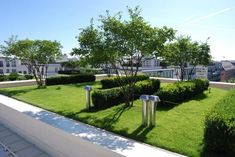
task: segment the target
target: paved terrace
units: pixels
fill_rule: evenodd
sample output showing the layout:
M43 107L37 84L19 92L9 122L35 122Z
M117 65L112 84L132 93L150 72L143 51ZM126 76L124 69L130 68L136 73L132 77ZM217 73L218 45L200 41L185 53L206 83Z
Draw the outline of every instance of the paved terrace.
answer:
M129 157L143 156L150 157L157 157L155 156L164 157L176 157L183 156L178 154L158 148L145 144L126 138L120 136L100 129L86 124L69 119L59 115L28 104L8 97L0 95L0 103L1 103L7 106L36 119L55 127L75 136L78 136L88 141L101 146L105 148L113 151L119 154Z
M34 145L23 138L21 137L17 134L0 123L0 157L50 157L50 156L38 148Z

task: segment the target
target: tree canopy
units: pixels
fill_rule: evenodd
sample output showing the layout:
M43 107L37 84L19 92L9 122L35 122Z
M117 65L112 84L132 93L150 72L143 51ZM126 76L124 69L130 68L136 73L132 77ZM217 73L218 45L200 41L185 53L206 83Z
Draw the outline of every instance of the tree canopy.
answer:
M59 42L55 41L45 40L31 40L27 39L23 40L18 40L17 41L15 37L13 37L8 40L10 41L5 41L5 45L1 45L0 49L3 54L8 56L15 57L16 57L21 60L21 62L25 65L26 65L30 72L32 72L37 81L38 87L44 86L44 82L46 71L46 64L53 62L59 57L62 55L60 50L62 46Z
M180 36L181 37L177 37L177 39L170 43L165 46L163 55L162 56L164 60L165 61L170 65L175 65L173 66L179 67L180 71L179 78L180 76L180 80L182 80L186 79L186 75L189 75L189 80L192 73L192 72L196 66L197 65L202 65L206 66L210 63L211 59L210 51L210 47L207 42L208 41L204 42L192 41L190 37ZM190 65L192 66L191 72L187 74L186 71L185 71L189 64Z
M129 18L124 21L122 15L120 12L113 16L107 11L105 16L100 16L99 23L100 21L100 25L96 27L93 23L92 19L90 26L87 27L81 30L80 34L77 37L79 45L79 48L74 48L72 54L78 55L84 60L88 63L92 65L96 64L103 65L108 65L112 68L115 69L118 76L122 73L122 75L126 76L136 76L138 71L139 67L144 60L148 56L152 56L155 54L159 54L162 52L165 43L171 41L174 37L175 31L171 28L164 27L162 28L153 27L148 23L144 19L140 14L141 10L137 7L133 9L128 8ZM135 80L131 80L129 84L130 89L135 84Z

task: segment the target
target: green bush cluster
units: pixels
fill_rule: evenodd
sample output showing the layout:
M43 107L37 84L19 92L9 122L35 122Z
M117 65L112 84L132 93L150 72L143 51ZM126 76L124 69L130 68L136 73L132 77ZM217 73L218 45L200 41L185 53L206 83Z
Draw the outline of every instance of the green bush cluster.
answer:
M159 103L162 105L175 105L175 103L179 103L189 99L193 97L198 94L202 93L203 91L208 89L209 83L209 81L208 80L197 79L190 81L176 82L172 84L166 85L168 86L163 87L157 92L154 94L157 95L162 101Z
M61 70L57 72L59 73L58 74L72 75L80 74L80 71L78 70Z
M99 90L95 90L92 94L92 101L95 107L98 108L106 108L123 103L125 102L124 91L132 90L126 86L125 85L124 89L119 87L109 89ZM142 94L152 94L157 91L160 87L160 81L158 80L143 80L145 81L141 81L137 82L133 89L132 89L134 92L134 99L138 99Z
M103 89L113 88L115 87L119 87L120 85L120 81L121 83L121 85L127 85L130 81L135 79L136 82L149 79L149 76L143 75L138 75L134 77L119 77L121 78L115 77L109 78L101 80L101 84Z
M53 85L66 84L75 83L90 82L95 81L95 76L91 74L81 74L77 75L73 75L65 76L61 76L51 77L46 79L46 85Z
M33 76L31 75L20 75L17 73L11 73L8 75L0 75L0 82L3 81L11 81L20 80L24 80L33 79Z
M218 102L212 110L212 111L207 114L205 122L205 127L204 142L206 149L217 154L221 154L223 156L235 156L235 89L231 91L222 99L222 100Z
M29 80L34 78L34 76L33 75L25 74L24 76L26 80Z

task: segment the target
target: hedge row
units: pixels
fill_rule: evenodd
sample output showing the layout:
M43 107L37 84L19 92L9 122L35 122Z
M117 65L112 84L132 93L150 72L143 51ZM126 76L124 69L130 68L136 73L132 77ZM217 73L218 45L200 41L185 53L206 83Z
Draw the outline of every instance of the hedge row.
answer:
M90 74L81 74L77 75L63 76L61 76L51 77L46 79L46 85L51 85L66 84L75 83L90 82L95 81L95 76Z
M136 82L149 79L149 76L143 75L138 75L134 77L114 77L101 80L101 84L103 89L105 89L117 87L125 85L127 85L129 81L130 83L131 79L135 79ZM120 84L121 81L121 85Z
M26 80L33 79L33 76L31 75L26 75L28 74L24 75L20 75L17 73L11 73L8 75L0 75L0 82L3 81L7 81L22 80Z
M228 95L224 97L221 101L218 102L212 110L212 111L207 114L205 122L205 128L204 141L206 149L217 154L219 154L223 156L235 156L235 89L231 91L230 91Z
M116 88L100 90L95 90L92 94L92 101L95 107L98 108L105 108L120 104L125 102L125 99L123 89L122 89L118 87ZM152 94L157 91L160 87L160 81L158 80L143 80L145 81L140 81L136 83L136 84L132 90L134 91L134 99L138 99L142 94ZM125 91L128 91L128 89L126 85L125 87Z
M183 102L183 101L191 98L198 94L202 93L203 91L208 89L209 83L209 82L210 81L206 80L197 79L192 81L177 82L168 85L160 89L155 95L159 96L160 100L162 100L160 103L160 104L165 105L174 105L177 103Z
M61 70L57 72L59 73L57 74L62 74L71 75L80 74L80 70Z

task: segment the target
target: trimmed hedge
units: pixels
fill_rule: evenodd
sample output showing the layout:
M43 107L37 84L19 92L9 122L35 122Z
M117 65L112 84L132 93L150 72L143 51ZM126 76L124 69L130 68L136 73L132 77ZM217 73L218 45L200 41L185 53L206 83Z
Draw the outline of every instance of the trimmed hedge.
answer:
M24 76L26 80L29 80L34 78L34 76L29 74L25 74Z
M170 84L160 89L155 95L159 96L160 100L163 100L159 103L161 104L168 105L175 105L175 103L179 103L189 99L193 97L198 94L202 93L203 91L208 89L209 83L209 81L207 80L195 79L196 80L180 82L176 82L172 84Z
M222 156L235 156L235 89L231 91L222 99L222 100L218 102L212 110L212 111L207 114L205 122L205 128L204 141L206 149L217 154L219 154Z
M122 89L119 87L116 88L100 90L95 90L92 94L92 101L95 107L98 108L105 108L120 104L125 102L125 98L123 94L124 94L123 89ZM145 81L141 81L137 82L133 89L134 93L134 99L138 99L142 94L152 94L157 91L160 87L160 81L158 80L143 80ZM125 88L129 88L126 86L125 86ZM125 89L127 90L129 89Z
M13 81L18 80L20 75L17 73L11 73L8 75L8 79L11 81Z
M31 75L21 75L17 73L11 73L8 75L0 75L0 82L3 81L9 81L22 80L26 80L31 79L34 77Z
M121 78L115 77L111 77L113 78L109 78L101 80L101 84L103 89L114 88L114 87L118 87L120 86L119 82L122 82L122 85L127 85L130 79L132 79L135 77L119 77ZM143 75L137 75L135 78L137 83L139 81L148 80L149 78L149 76Z
M46 85L51 85L66 84L75 83L90 82L95 81L95 76L90 74L81 74L77 75L63 76L61 76L51 77L46 79Z
M59 73L57 74L62 74L71 75L80 74L80 70L61 70L57 72Z

